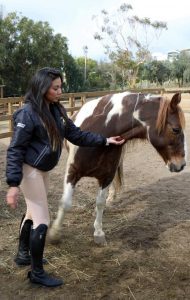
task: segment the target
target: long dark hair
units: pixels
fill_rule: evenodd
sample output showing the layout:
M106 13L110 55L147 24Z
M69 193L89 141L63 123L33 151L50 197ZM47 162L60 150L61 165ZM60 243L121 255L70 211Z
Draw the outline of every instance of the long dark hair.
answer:
M32 78L29 87L28 91L25 96L25 102L30 102L34 110L38 113L47 131L53 150L55 150L62 145L62 140L56 125L56 123L50 111L46 102L45 101L45 95L50 87L51 87L52 81L58 78L60 78L62 83L63 83L63 78L61 72L57 69L46 67L45 67L36 72L36 73ZM56 104L60 109L61 113L63 114L63 110L61 104L57 103Z

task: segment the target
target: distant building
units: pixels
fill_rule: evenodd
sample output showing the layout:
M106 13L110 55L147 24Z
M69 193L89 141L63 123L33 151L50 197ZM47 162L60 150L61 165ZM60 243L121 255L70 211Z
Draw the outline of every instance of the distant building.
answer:
M177 50L175 51L168 52L167 59L171 62L172 62L179 57L180 51Z
M182 53L183 53L190 56L190 48L186 48L188 49L184 49L179 52Z
M152 54L152 58L155 60L160 61L165 61L167 59L167 55L162 53L156 52Z
M190 48L186 48L188 49L177 50L169 52L168 51L167 59L171 62L172 62L179 57L180 54L185 54L190 56Z

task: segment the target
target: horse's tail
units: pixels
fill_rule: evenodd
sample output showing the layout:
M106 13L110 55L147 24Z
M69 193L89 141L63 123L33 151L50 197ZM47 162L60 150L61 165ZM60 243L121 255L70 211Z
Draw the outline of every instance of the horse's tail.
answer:
M123 164L120 164L117 169L115 176L115 182L116 190L120 190L122 188L123 184Z
M126 148L126 143L122 148L121 156L120 159L118 167L116 171L115 178L114 176L115 186L116 190L118 191L122 188L123 184L124 173L123 170L123 164L124 156Z

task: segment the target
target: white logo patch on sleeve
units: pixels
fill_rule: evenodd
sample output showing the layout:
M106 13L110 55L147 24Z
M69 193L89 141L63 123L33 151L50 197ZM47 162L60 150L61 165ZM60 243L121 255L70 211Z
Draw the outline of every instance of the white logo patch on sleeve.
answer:
M26 125L22 123L18 123L17 126L18 127L24 128Z

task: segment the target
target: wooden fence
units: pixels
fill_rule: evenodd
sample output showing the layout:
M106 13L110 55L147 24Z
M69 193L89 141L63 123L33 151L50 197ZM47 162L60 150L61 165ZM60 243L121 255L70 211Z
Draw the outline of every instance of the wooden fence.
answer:
M13 125L12 118L13 112L19 108L23 105L23 97L13 97L9 98L0 98L0 139L12 136ZM122 91L97 91L95 92L68 93L63 94L60 98L61 102L65 107L68 114L72 115L74 112L79 110L84 103L88 100L102 96L107 94L111 94L120 92ZM160 94L165 94L178 92L185 93L190 93L190 89L169 89L159 88L155 89L132 89L128 91L134 92L132 91L138 92Z

